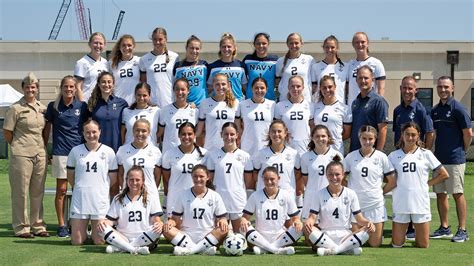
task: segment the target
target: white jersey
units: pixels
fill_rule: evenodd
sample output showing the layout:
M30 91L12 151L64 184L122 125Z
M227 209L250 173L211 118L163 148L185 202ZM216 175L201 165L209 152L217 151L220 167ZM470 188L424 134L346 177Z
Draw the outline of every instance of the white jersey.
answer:
M297 151L289 146L285 146L283 150L279 153L274 152L271 147L267 146L262 149L258 151L256 155L252 158L254 170L258 171L257 190L264 189L263 175L263 171L266 167L271 166L277 168L280 178L279 183L279 187L283 189L287 190L295 194L296 192L296 186L295 169L298 170L300 169L300 157Z
M426 150L418 147L415 152L411 154L405 154L403 150L399 149L389 154L388 158L393 165L397 174L397 186L393 191L393 213L404 214L431 214L430 206L429 189L428 183L430 170L434 171L442 166L438 159L433 154L430 150Z
M216 192L218 192L225 201L226 210L230 213L241 213L246 203L246 189L244 177L244 172L252 172L253 170L251 159L249 154L242 150L237 148L234 152L224 152L222 148L209 151L207 161L207 167L214 175L213 182L215 186Z
M134 140L133 133L133 126L137 119L145 119L150 122L150 135L147 142L157 145L157 140L156 136L158 125L160 110L157 106L149 106L145 109L136 109L138 108L133 109L127 108L123 109L122 118L122 125L126 127L125 143L129 143Z
M178 216L182 216L181 230L185 232L201 232L205 235L213 230L215 226L215 218L223 217L227 215L227 212L222 199L218 193L210 189L209 188L203 198L196 197L191 188L182 193L177 203L173 212L173 215Z
M108 70L107 60L102 57L97 61L90 56L91 55L86 54L80 59L76 63L74 71L74 76L79 78L83 80L83 87L82 85L83 91L84 101L87 102L91 95L92 91L96 85L98 76L100 73Z
M269 199L263 188L253 193L248 200L243 212L249 215L255 215L255 225L256 230L264 235L279 235L286 231L285 223L287 219L295 216L299 214L299 211L296 205L293 194L286 190L280 189L274 199Z
M349 85L348 88L348 98L347 105L350 106L352 105L352 101L356 99L357 95L360 93L360 89L358 85L356 80L357 76L357 71L361 66L368 65L372 69L374 73L374 77L375 81L377 80L385 80L386 76L384 67L381 61L374 57L369 57L362 61L357 61L356 59L350 60L347 64L348 69L347 72L347 77ZM378 92L377 83L373 82L374 92Z
M109 191L110 185L109 172L116 172L118 168L114 151L109 147L101 143L99 147L96 151L89 151L84 143L73 148L68 156L67 163L67 169L75 171L71 208L71 214L90 215L94 215L105 216L109 208L110 199L109 198Z
M168 183L167 206L167 211L171 211L174 205L175 199L179 197L181 191L189 189L193 186L191 172L194 166L200 164L206 164L206 159L205 155L207 150L203 148L199 148L201 155L196 147L191 153L183 153L179 147L174 147L164 153L162 161L162 171L170 171L170 177Z
M239 104L236 99L232 108L227 105L225 101L218 102L211 97L203 100L201 103L199 111L199 121L205 121L205 141L204 148L210 150L216 148L221 148L223 145L223 141L221 136L221 132L223 124L227 122L234 122L237 109Z
M313 104L308 101L304 100L300 103L293 103L288 100L285 100L278 103L275 108L275 119L279 119L283 121L288 128L291 137L290 142L290 146L297 150L300 154L300 155L307 151L307 146L310 141L310 130L309 121L313 119L314 108Z
M355 191L358 197L362 211L366 211L375 208L384 206L384 199L382 187L384 175L386 176L394 173L394 169L386 154L380 151L376 150L368 157L363 157L360 152L360 150L355 150L347 155L343 162L346 174L350 174L348 185L348 187Z
M326 167L333 159L337 154L341 159L344 156L338 151L330 147L324 154L318 154L313 150L308 151L301 156L301 170L302 176L307 176L307 182L304 194L304 200L302 212L302 217L306 219L309 215L309 202L313 201L318 191L326 187L327 187L328 183L325 171L326 171Z
M241 139L241 149L252 155L256 154L256 152L264 147L267 142L268 132L268 128L273 120L274 114L275 102L271 100L265 99L263 103L254 103L252 99L248 99L240 102L236 117L241 118L243 125L243 131Z
M344 144L342 139L342 135L343 129L344 124L352 124L352 114L350 108L342 102L338 100L331 105L325 105L321 100L314 104L314 124L317 125L321 124L326 126L328 128L332 138L333 138L334 142L331 146L340 152L344 154Z
M122 165L124 169L124 184L121 185L123 189L126 185L126 174L131 167L135 165L141 166L145 174L145 185L149 194L159 200L158 188L155 180L154 169L161 166L162 153L155 145L149 144L142 149L135 148L132 143L127 143L120 147L117 152L117 161L118 165Z
M305 54L300 54L299 58L292 59L288 59L284 69L282 70L284 61L284 57L280 57L277 61L276 66L276 76L281 78L278 86L278 90L280 94L279 99L281 101L287 99L288 89L288 84L290 77L298 75L302 77L304 81L304 99L310 102L311 101L312 81L313 83L311 72L312 65L314 64L314 59L311 55Z
M113 74L115 81L115 85L114 94L119 97L125 99L129 106L135 102L135 87L140 81L139 56L134 56L129 60L123 61L119 61L117 67L115 68L112 67L112 59L108 63L108 71Z
M173 102L173 90L172 86L173 74L173 68L175 63L178 59L178 54L172 51L168 51L169 62L166 63L166 54L157 55L150 51L140 58L139 63L139 67L141 72L146 74L146 78L147 82L151 87L152 91L151 96L152 102L156 104L161 108Z
M163 212L159 201L148 198L147 201L146 208L144 205L142 195L135 201L131 201L127 194L123 199L123 203L119 202L117 195L114 199L106 216L108 220L115 221L117 222L116 230L121 233L130 240L139 237L144 232L149 231L151 225L150 221L153 216L161 216Z
M326 75L334 78L336 85L336 97L340 102L345 103L345 87L347 80L347 64L342 63L338 61L336 64L328 64L323 60L316 63L312 65L312 78L313 82L318 82L318 92L319 90L319 83L322 77Z
M164 153L174 147L180 145L180 141L178 131L182 123L189 122L194 125L198 124L197 123L199 110L189 104L184 108L177 108L174 103L162 108L160 114L159 126L164 128L162 147Z
M319 221L319 228L322 230L345 230L351 228L351 216L356 215L361 212L358 199L356 193L347 187L343 187L341 193L336 197L332 197L332 196L327 187L326 187L316 193L314 201L310 202L310 212L318 215Z

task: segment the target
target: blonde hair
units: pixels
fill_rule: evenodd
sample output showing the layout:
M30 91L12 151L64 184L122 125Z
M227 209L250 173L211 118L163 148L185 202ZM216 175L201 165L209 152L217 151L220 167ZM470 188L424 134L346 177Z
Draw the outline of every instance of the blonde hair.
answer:
M133 36L128 34L126 34L121 36L114 46L111 53L111 59L112 65L111 63L112 68L117 68L118 66L118 64L122 58L123 55L120 49L120 47L122 43L125 39L130 39L132 42L133 46L135 46L135 40Z
M89 36L88 44L91 44L94 38L94 37L99 36L103 38L104 42L105 45L106 43L106 39L104 34L100 32L96 32L92 33L90 37Z
M111 76L112 79L114 84L115 84L115 79L113 75L110 73L105 71L100 73L97 79L97 82L92 92L88 102L88 108L90 112L92 112L97 104L98 100L101 98L100 81L102 78L103 77L107 75Z
M160 34L164 35L164 36L167 41L168 37L167 32L165 28L161 27L158 27L154 29L152 33L152 39L154 34ZM165 43L164 49L164 53L166 57L166 58L165 62L168 63L170 62L170 59L167 46Z
M219 45L219 50L218 55L220 59L222 55L222 54L220 50L220 47L223 45L224 41L228 40L231 41L234 47L234 50L232 54L232 60L233 60L237 53L237 50L236 41L232 34L230 33L223 33L220 40Z
M53 107L56 111L59 111L59 104L61 100L62 96L62 91L64 84L67 80L73 80L76 85L77 81L74 76L70 75L66 75L68 76L63 77L60 83L60 89L58 94L54 102ZM76 89L76 93L77 95L77 91Z
M352 44L354 47L355 37L356 39L357 35L361 35L365 36L365 37L367 41L367 45L369 44L369 39L368 35L364 32L356 32L353 36L352 40ZM369 53L369 48L367 47L367 53Z
M290 84L293 79L299 79L302 83L304 88L304 82L305 84L303 77L299 75L295 75L297 76L291 76L288 81L288 87L289 89ZM288 88L287 98L289 101L291 98L291 97L290 93Z
M213 78L213 84L217 77L224 77L226 80L228 84L228 90L226 91L225 100L227 106L232 108L234 107L236 103L235 101L235 97L233 94L231 86L232 86L227 76L228 75L226 75L222 73L217 73Z
M284 70L290 55L290 50L288 50L284 57L284 59L281 71L280 75L281 74L283 74ZM291 37L296 36L299 38L301 43L303 43L303 41L302 37L299 33L293 32L294 33L290 33L287 37L286 41L287 45Z

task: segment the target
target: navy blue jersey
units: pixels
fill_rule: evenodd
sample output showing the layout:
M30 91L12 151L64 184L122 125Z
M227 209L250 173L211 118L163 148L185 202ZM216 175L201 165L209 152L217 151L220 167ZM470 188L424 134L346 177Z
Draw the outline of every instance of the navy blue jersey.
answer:
M208 75L207 84L211 86L213 81L214 76L218 73L222 73L226 75L231 83L232 91L236 99L240 101L245 99L245 97L243 89L243 85L247 84L247 80L245 72L245 66L241 61L234 59L232 62L228 63L221 61L223 60L218 60L208 65Z
M188 80L189 88L189 94L187 98L189 103L193 103L198 107L203 99L207 98L207 88L206 81L208 74L207 68L208 64L205 60L199 60L196 64L183 60L176 63L173 70L174 79L185 78Z
M258 77L264 78L267 82L268 88L265 98L272 100L275 100L275 86L276 64L277 59L278 61L278 56L274 55L268 55L267 57L261 58L253 54L249 54L244 57L243 61L248 79L248 84L246 94L246 98L250 99L253 95L251 85L254 80Z

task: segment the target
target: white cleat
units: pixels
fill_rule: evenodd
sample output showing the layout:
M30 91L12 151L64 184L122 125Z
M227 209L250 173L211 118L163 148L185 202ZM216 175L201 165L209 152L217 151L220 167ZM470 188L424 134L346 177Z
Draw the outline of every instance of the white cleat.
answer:
M203 255L214 256L216 253L217 252L217 248L215 246L211 246L213 247L210 247L206 249L202 252Z
M120 253L125 252L119 248L112 245L108 245L106 248L105 252L109 254L116 253Z
M257 246L254 246L253 249L254 254L256 255L260 255L267 254L267 251Z
M361 247L358 247L353 249L353 253L355 256L359 256L362 252L363 251Z
M148 246L144 246L142 247L137 247L136 251L134 251L138 254L145 255L149 255L150 253Z
M174 255L177 256L183 256L190 255L191 253L189 249L184 247L176 246L175 245L173 252Z
M291 255L295 254L295 252L294 247L290 246L289 247L285 247L279 248L277 252L274 254L285 255Z
M317 255L320 256L334 255L334 252L330 249L319 247L318 247L317 251Z

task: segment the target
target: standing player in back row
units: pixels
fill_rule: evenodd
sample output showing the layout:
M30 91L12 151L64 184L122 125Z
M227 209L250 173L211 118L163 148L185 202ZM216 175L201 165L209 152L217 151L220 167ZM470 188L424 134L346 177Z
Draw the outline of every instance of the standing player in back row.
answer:
M276 101L275 92L275 85L276 63L278 59L277 55L268 54L268 50L270 42L270 36L266 33L261 32L256 34L253 41L254 49L254 53L246 55L243 60L248 78L248 84L253 84L253 81L257 78L261 78L265 79L268 86L266 91L265 98L271 100ZM252 88L247 87L246 98L249 99L253 97L253 93Z
M140 82L147 82L152 87L152 102L160 108L172 103L172 90L173 68L177 60L178 62L178 54L172 51L169 51L167 47L167 33L165 29L159 27L154 29L152 34L153 50L141 57L139 62L140 74Z
M431 116L433 120L436 133L435 155L448 171L449 177L446 181L434 186L433 190L437 193L438 210L441 223L439 229L434 232L430 237L437 238L447 237L451 234L448 219L448 215L449 207L447 195L452 194L455 201L459 224L456 234L452 239L453 242L463 242L469 239L466 227L467 208L464 193L464 179L466 158L466 154L471 144L472 138L472 129L471 120L465 107L453 98L454 86L452 79L447 76L441 76L437 82L437 92L441 101L431 110Z

